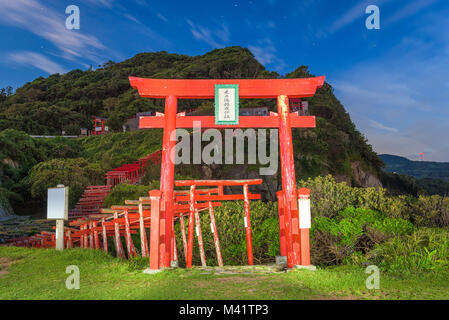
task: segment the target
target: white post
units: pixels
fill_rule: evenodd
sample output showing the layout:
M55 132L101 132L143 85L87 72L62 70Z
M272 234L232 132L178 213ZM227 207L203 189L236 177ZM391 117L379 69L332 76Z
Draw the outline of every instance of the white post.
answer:
M69 188L59 184L56 188L52 188L48 189L47 214L47 220L56 220L56 226L55 241L56 239L55 249L60 251L64 249L64 220L68 220L68 200Z
M59 219L57 220L56 221L56 250L62 251L64 248L64 221L63 219Z

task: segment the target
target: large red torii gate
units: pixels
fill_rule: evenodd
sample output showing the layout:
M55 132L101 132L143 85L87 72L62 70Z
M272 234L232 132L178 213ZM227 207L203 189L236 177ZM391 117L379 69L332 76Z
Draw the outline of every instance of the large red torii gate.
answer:
M141 97L149 98L165 98L165 114L151 117L140 117L140 128L164 128L161 173L162 211L160 216L165 233L161 240L160 253L163 259L162 267L169 267L173 257L172 227L174 212L174 164L170 159L170 150L176 147L176 142L170 139L172 132L179 128L192 128L195 122L200 121L202 128L248 128L252 127L267 128L279 128L280 152L282 176L282 187L280 208L282 203L284 225L280 224L281 238L281 255L287 257L287 264L289 268L299 265L310 265L309 240L308 229L299 229L298 196L296 186L293 149L291 128L312 128L316 126L315 116L301 116L297 113L290 113L289 98L301 98L313 96L324 83L325 77L294 79L235 79L193 80L129 78L132 87L137 89ZM214 116L185 116L185 113L177 113L177 99L211 99L215 97L215 86L224 84L239 85L239 98L247 99L266 98L277 98L278 113L271 112L269 116L241 116L238 125L216 125Z

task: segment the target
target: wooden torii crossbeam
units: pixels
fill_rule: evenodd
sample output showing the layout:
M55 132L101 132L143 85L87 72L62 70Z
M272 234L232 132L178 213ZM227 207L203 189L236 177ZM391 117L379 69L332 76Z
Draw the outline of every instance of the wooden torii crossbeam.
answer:
M170 159L170 151L175 148L177 142L170 139L172 133L178 128L192 128L195 121L200 121L202 128L279 128L280 152L282 176L283 206L285 225L280 225L280 231L285 230L285 247L280 249L287 257L287 264L290 269L296 265L309 265L308 253L308 229L299 229L298 194L297 196L292 137L291 128L312 128L316 126L315 117L311 116L301 116L297 113L290 113L289 98L303 98L313 96L324 83L325 77L320 77L297 79L234 79L194 80L129 78L132 87L137 89L141 96L147 98L158 98L165 99L165 111L164 115L148 117L140 117L140 128L164 128L161 171L161 184L162 200L160 213L152 208L152 212L160 219L165 231L161 233L161 240L160 253L162 257L162 264L158 267L169 267L173 257L172 227L174 214L174 164ZM277 113L272 113L268 116L241 116L238 125L216 125L214 116L187 116L183 113L177 113L177 99L211 99L215 97L215 85L231 84L239 86L239 98L245 99L268 98L277 98L278 108Z

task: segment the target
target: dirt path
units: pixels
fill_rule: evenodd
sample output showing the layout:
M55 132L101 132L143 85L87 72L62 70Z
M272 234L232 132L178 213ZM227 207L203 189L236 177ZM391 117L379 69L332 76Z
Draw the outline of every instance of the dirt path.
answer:
M12 262L7 258L0 257L0 277L8 273L8 268Z

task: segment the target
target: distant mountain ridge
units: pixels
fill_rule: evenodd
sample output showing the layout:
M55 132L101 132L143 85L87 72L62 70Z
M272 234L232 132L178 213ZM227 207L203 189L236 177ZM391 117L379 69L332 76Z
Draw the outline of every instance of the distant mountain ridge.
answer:
M385 171L395 173L408 175L414 177L418 179L439 179L449 181L449 162L441 162L419 161L413 161L408 159L404 157L386 154L383 154L378 156L383 160L386 165Z

